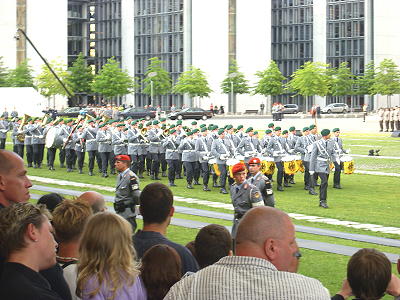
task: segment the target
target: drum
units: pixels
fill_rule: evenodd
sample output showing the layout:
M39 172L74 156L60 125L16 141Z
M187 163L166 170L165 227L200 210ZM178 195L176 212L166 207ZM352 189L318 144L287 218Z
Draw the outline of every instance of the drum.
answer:
M294 157L296 165L296 172L300 171L300 172L304 173L305 169L304 168L303 162L300 155L295 155Z
M296 173L298 169L297 168L295 157L291 155L287 155L282 158L282 160L284 167L284 172L289 175L292 175Z
M244 156L242 155L236 155L235 158L236 159L243 163L244 163Z
M226 162L226 164L228 168L228 173L231 178L233 178L233 176L232 169L234 165L240 162L241 161L235 158L229 158Z
M212 165L216 164L217 160L216 162L216 158L212 158L208 160L208 164Z
M348 155L345 155L341 157L340 160L343 164L344 175L345 174L350 174L354 173L355 168L354 163L354 161L352 157Z
M264 175L270 175L274 174L275 169L275 165L274 160L272 157L268 157L264 156L263 157L261 161L261 171L262 171Z
M60 129L55 127L53 127L49 129L46 135L45 143L45 147L48 148L61 148L61 147L63 144L63 140L59 133L60 131Z

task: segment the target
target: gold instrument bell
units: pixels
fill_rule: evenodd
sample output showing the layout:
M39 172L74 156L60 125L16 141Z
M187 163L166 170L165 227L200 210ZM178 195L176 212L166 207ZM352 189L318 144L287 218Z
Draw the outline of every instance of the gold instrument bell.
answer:
M24 126L28 123L28 119L32 118L29 115L25 114L24 115L24 116L18 129L18 132L21 132L17 134L17 138L19 140L17 141L24 142L25 138L25 134L20 131L22 131Z

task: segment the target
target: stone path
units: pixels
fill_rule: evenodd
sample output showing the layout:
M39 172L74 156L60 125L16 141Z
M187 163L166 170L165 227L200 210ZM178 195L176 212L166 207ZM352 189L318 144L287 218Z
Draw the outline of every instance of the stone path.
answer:
M357 157L361 157L377 159L400 159L400 157L398 156L373 156L358 154L349 154L350 156Z

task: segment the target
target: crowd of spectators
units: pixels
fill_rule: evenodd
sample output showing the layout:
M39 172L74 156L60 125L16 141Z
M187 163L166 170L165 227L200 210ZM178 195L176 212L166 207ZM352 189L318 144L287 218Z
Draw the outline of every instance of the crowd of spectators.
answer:
M96 192L86 192L74 199L65 199L59 194L42 195L37 204L29 203L31 183L27 177L23 161L14 153L0 149L0 299L64 299L109 299L113 300L142 299L327 299L341 300L351 297L366 300L380 299L386 293L396 297L400 296L400 279L391 273L391 263L383 253L373 249L361 249L350 258L347 268L347 277L340 291L331 298L327 290L320 281L297 273L301 255L296 241L294 224L286 213L271 207L256 207L247 212L239 224L234 246L230 233L224 226L212 224L200 229L195 239L186 246L170 241L167 237L168 227L174 214L173 195L168 187L160 183L151 183L144 188L140 197L140 211L143 218L143 228L134 233L128 221L114 213L107 211L103 195Z

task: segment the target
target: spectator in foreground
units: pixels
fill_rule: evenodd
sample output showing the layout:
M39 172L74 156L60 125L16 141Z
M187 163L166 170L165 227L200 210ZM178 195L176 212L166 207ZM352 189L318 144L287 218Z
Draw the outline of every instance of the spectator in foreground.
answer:
M182 263L182 273L191 272L196 272L198 269L198 265L195 259L187 248L171 241L166 238L167 229L174 213L173 200L173 195L171 190L163 184L155 182L147 185L140 194L140 212L143 218L143 229L137 231L133 238L134 246L140 259L148 249L157 244L165 244L175 249L180 256Z
M332 297L332 300L343 300L354 294L354 299L365 300L376 300L380 299L384 296L385 292L392 296L399 297L400 295L400 279L391 273L391 264L388 258L382 253L374 249L361 249L350 258L347 267L347 279L343 283L342 289L339 293Z
M92 210L88 203L75 200L65 200L57 206L53 213L52 223L55 231L56 238L59 244L57 256L57 261L63 269L63 275L68 285L73 299L78 299L75 293L76 289L77 271L77 263L79 259L79 249L81 236L85 226L92 214Z
M229 256L233 255L232 248L232 239L231 235L227 229L223 226L216 224L211 224L202 228L198 233L195 239L194 246L197 260L201 269L213 264L220 260L222 257Z
M190 276L185 277L171 288L165 299L183 300L189 299L193 300L200 299L261 299L265 300L296 299L326 300L330 299L327 289L317 280L296 273L299 261L300 255L296 241L294 226L287 214L275 208L262 206L254 208L248 211L239 223L236 240L236 256L228 256L224 257L214 264L205 268Z
M56 263L56 250L57 244L53 238L52 227L48 219L50 215L44 207L38 207L29 203L18 203L0 210L0 225L1 255L7 258L0 281L0 294L2 299L12 300L15 299L33 300L40 299L62 299L57 293L51 290L49 282L38 273L41 270L49 268Z
M59 203L60 204L63 201L63 197L60 195L56 193L51 193L42 196L39 198L37 204L41 204L45 205L48 210L49 210L51 214Z
M107 210L104 197L103 195L97 192L93 191L88 191L83 193L76 199L79 201L87 202L91 207L92 208L93 214L95 214L99 212L103 212Z
M139 275L138 265L135 261L136 257L135 251L132 245L132 228L129 222L115 213L104 212L106 213L97 214L92 217L87 224L83 233L80 246L79 253L77 288L76 292L77 296L83 299L93 300L114 299L146 299L146 292Z
M141 261L142 265L140 269L141 273L141 277L146 288L148 300L156 300L163 299L173 285L180 280L182 276L182 271L181 260L176 250L169 246L160 244L152 247L146 251Z

